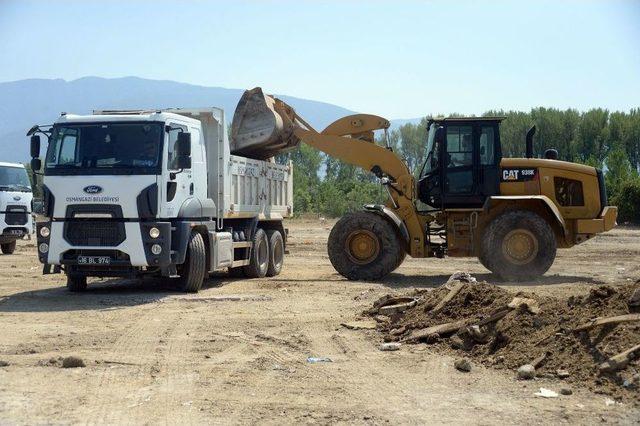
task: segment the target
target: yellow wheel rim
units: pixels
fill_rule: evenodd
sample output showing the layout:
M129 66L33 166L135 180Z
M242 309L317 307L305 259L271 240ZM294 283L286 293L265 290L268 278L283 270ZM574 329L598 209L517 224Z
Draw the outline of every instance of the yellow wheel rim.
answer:
M534 260L538 253L538 241L534 234L525 229L515 229L508 233L503 240L502 245L502 252L506 259L513 264L522 265L528 264Z
M368 230L361 229L350 233L345 241L345 247L347 255L352 262L362 265L367 264L376 259L380 251L380 242L374 233Z

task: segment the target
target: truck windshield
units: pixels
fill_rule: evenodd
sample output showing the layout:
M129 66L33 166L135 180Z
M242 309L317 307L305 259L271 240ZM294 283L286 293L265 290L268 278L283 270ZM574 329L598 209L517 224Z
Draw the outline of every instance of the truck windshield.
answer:
M146 123L102 123L63 125L54 126L45 161L45 174L153 174L157 173L160 161L161 148L163 139L163 123Z
M0 166L0 191L10 191L31 192L31 185L25 169L20 167Z

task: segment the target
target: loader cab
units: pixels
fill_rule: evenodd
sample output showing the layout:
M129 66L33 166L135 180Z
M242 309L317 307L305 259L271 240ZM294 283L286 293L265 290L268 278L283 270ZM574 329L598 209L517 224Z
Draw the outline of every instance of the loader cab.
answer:
M503 117L464 117L429 120L426 161L420 173L418 187L420 201L435 209L456 208L473 208L482 206L486 197L499 194L499 167L502 156L499 132L499 125Z

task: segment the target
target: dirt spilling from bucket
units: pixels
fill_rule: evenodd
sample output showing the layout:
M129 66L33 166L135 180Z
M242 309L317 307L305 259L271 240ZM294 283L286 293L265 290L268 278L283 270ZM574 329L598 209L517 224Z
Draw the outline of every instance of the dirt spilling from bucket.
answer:
M594 392L608 395L616 399L640 404L640 350L627 352L640 344L640 308L633 301L633 294L640 291L640 281L618 286L605 285L592 288L587 296L559 298L538 295L533 292L512 292L485 282L478 282L467 274L456 273L445 285L433 290L417 290L401 296L389 295L378 300L366 314L375 318L379 323L378 330L383 333L384 341L432 345L435 349L466 357L493 368L516 370L527 363L535 367L535 376L560 380L574 387L586 387ZM594 323L595 319L616 318L607 324Z

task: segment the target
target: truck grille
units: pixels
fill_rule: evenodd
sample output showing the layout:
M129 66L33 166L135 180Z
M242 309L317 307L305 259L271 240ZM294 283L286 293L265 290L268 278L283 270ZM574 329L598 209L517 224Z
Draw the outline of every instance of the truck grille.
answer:
M90 246L113 247L118 245L124 241L125 237L124 225L122 222L110 221L70 221L65 223L64 233L66 241L75 246Z
M7 206L7 211L5 214L5 220L6 224L11 225L25 225L28 220L28 214L24 206Z

